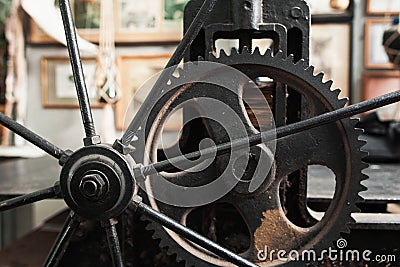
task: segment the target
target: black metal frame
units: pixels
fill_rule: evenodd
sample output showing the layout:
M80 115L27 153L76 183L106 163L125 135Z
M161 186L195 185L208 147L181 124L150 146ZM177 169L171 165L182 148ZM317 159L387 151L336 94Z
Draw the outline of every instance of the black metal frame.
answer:
M95 145L99 143L99 139L96 134L91 114L91 110L86 87L83 76L82 69L75 31L71 15L69 0L59 0L65 26L72 67L74 71L75 80L82 118L86 134L85 145ZM400 90L380 97L343 108L309 119L277 128L276 133L277 139L345 118L400 101ZM240 266L258 266L224 248L144 204L139 197L134 197L130 207L136 211L172 230L187 239L231 262ZM206 149L136 169L133 174L145 176L152 173L168 170L172 164L184 160L212 154L216 151L218 155L228 152L233 149L238 149L245 144L249 143L253 146L269 140L275 137L275 131L267 131L249 137L245 139L240 139L211 148ZM57 159L63 165L71 152L62 150L26 128L0 113L0 124L8 128ZM206 0L177 50L167 66L176 64L182 59L188 47L193 41L213 8L218 0ZM56 266L62 257L74 232L78 227L80 219L73 211L68 218L51 251L44 266ZM59 184L54 185L56 186L6 201L0 203L0 212L47 198L61 197ZM117 233L115 229L115 221L112 217L103 222L102 225L106 232L114 266L123 266ZM121 140L117 140L115 147L121 153L126 153L127 149L135 134L137 121L144 119L140 117L134 119L128 131ZM152 91L151 95L159 95L160 88L156 86ZM165 72L161 77L161 81L167 77ZM158 86L163 83L157 82ZM147 105L143 105L144 110Z

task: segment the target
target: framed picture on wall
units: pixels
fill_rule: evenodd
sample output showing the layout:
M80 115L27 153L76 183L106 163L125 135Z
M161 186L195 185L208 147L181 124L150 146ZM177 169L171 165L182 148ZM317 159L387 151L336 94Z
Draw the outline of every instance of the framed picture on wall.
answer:
M72 5L72 10L74 17L75 24L79 34L85 39L92 42L98 42L99 40L100 16L101 0L70 0Z
M390 62L382 43L383 41L383 35L385 30L391 22L391 19L380 18L378 19L370 19L366 21L365 28L365 50L364 57L365 67L369 69L395 69L394 65Z
M163 69L167 63L170 57L169 53L159 55L129 55L119 56L117 61L120 75L120 86L122 90L122 98L116 105L116 125L118 130L125 130L152 88L158 77L158 75ZM179 131L182 123L181 116L178 112L175 117L171 117L164 129L170 131Z
M350 46L351 42L350 31L350 24L314 24L311 29L311 45L310 62L315 68L316 72L325 72L325 79L334 81L332 90L339 87L342 91L340 95L341 98L350 97L349 87L350 89L350 73L351 69L350 62ZM337 38L334 36L341 36L341 38Z
M400 1L398 0L367 0L367 14L372 15L398 15L400 12Z
M369 71L363 73L363 100L367 100L389 93L400 90L400 71ZM400 104L396 103L379 109L380 111L380 117L386 120L392 120Z
M79 108L71 65L68 57L44 57L41 61L41 77L42 99L42 104L44 108ZM102 108L105 104L100 103L97 96L97 90L95 82L96 58L82 58L83 67L91 104L93 108Z
M143 1L121 0L113 0L114 9L115 42L120 43L151 42L178 42L183 37L183 18L184 8L189 0L153 0ZM97 43L99 40L100 16L101 11L100 0L71 0L73 15L79 35L86 40ZM52 43L54 41L41 31L33 21L30 31L30 41L33 43Z

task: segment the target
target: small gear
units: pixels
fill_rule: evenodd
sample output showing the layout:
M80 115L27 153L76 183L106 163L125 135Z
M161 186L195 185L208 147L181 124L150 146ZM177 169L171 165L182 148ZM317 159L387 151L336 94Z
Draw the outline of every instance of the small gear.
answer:
M360 150L364 143L358 138L362 131L354 128L358 120L352 119L343 120L309 130L278 140L275 158L275 166L272 182L257 194L241 194L236 188L212 205L195 209L189 209L167 205L149 197L150 204L156 209L236 252L262 266L272 266L289 263L280 261L276 257L262 262L257 256L258 252L264 249L302 252L307 249L313 249L317 252L332 246L342 233L349 231L348 224L355 221L350 214L360 211L355 205L363 200L358 194L367 189L360 183L368 177L361 172L368 166L361 160L367 155ZM242 72L253 80L259 77L268 77L275 81L285 84L303 96L306 109L306 117L312 117L344 107L348 99L338 99L340 89L331 90L332 81L323 82L323 74L314 75L314 67L307 65L303 59L295 63L292 55L286 58L281 51L273 55L270 49L262 56L257 48L252 54L245 48L241 54L234 49L229 57L222 50L220 58L211 57L211 61L228 65ZM291 174L310 165L324 165L331 169L336 176L335 193L321 220L317 220L309 214L305 197L304 203L296 203L302 217L297 222L289 217L285 205L284 190ZM168 254L177 254L177 261L184 260L187 266L233 266L231 264L181 238L174 233L155 223L150 223L147 229L155 231L153 237L160 240L160 247L168 247ZM227 224L223 225L217 220L224 220L215 211L225 207L230 204L237 211L236 215L241 217L232 220L243 221L249 234L247 238L237 235L225 236L218 231L226 232ZM198 225L188 222L189 215L200 209L209 216L209 221L197 221ZM150 153L157 154L155 135L146 139ZM213 131L212 127L205 126L208 133L218 141L226 141L224 137ZM158 103L159 107L170 106L173 102L168 97ZM152 127L158 128L160 121L155 117L149 117ZM207 172L214 173L214 165L202 173L205 177ZM239 248L234 245L242 241L249 245ZM183 89L174 91L179 93L192 88L190 84ZM234 228L243 223L229 223ZM299 194L307 195L304 191ZM203 231L206 224L207 231Z

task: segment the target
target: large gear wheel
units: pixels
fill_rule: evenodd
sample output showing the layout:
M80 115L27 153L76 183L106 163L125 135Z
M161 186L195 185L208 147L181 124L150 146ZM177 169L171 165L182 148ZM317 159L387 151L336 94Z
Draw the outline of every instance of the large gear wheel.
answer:
M262 249L291 251L295 250L301 253L305 249L321 250L334 245L333 241L340 237L340 233L349 231L348 223L355 221L350 215L359 210L355 205L363 200L358 194L366 188L360 183L368 177L361 172L368 166L361 161L366 154L360 150L364 143L358 139L362 131L354 128L358 120L352 119L343 120L278 140L275 158L276 167L273 182L256 194L245 194L237 190L241 183L233 190L214 204L194 209L179 208L159 202L149 197L150 202L154 208L209 237L218 243L227 246L232 250L262 266L288 264L276 259L269 261L260 261L257 257L258 252ZM242 54L233 49L229 57L223 51L218 59L212 55L210 61L228 65L241 71L253 80L259 77L268 77L279 83L283 83L303 96L306 109L305 118L312 117L344 107L347 99L338 99L340 89L331 90L331 82L323 82L323 74L314 75L314 68L301 60L295 64L292 56L286 58L281 51L273 55L271 50L267 50L266 55L261 55L257 48L253 54L244 49ZM303 203L297 203L298 211L287 210L284 196L286 187L290 187L288 180L291 174L308 166L316 164L326 166L333 171L336 176L335 193L322 219L317 220L309 214L306 202L306 186L294 193L304 196ZM148 230L154 230L154 239L161 239L160 247L168 247L168 254L176 254L178 261L184 260L187 266L233 266L231 264L181 238L172 232L155 223L149 223ZM234 239L237 244L244 236L225 236L217 231L225 226L218 227L218 220L224 219L214 214L223 205L231 205L239 212L235 215L224 220L243 220L248 231L249 235L244 243L248 242L248 246L242 247L229 246L228 240ZM204 221L198 220L198 225L187 221L191 213L200 209L209 216ZM146 140L155 161L157 148L151 144L156 142L157 133ZM153 128L159 127L163 119L149 118ZM159 106L173 106L173 101L164 99ZM204 225L214 229L213 233L204 232ZM190 90L192 86L186 86L185 90L178 90L176 94L181 94L186 90ZM289 216L293 212L301 215L294 219ZM240 224L230 223L237 231ZM217 135L216 139L225 139ZM239 214L242 218L235 218Z

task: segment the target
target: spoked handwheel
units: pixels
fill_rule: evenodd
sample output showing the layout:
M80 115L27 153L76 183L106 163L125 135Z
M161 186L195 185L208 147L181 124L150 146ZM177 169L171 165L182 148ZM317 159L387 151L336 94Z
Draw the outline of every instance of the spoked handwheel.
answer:
M116 219L130 204L132 209L145 214L191 241L240 266L255 266L255 265L188 229L169 218L159 213L142 203L140 197L136 196L138 189L135 184L135 176L143 176L155 170L154 168L144 167L135 169L135 162L129 154L130 148L117 139L114 146L101 144L100 136L96 134L87 90L84 77L70 5L68 0L60 0L59 2L65 30L83 124L86 136L83 140L84 147L74 152L60 148L4 115L0 112L0 123L58 160L62 168L59 181L52 187L12 199L0 203L0 212L47 199L58 198L63 198L71 211L43 266L57 266L61 261L71 239L78 228L82 219L86 219L100 221L105 231L112 259L114 266L124 266L116 228ZM174 65L181 61L184 53L190 42L197 34L207 15L215 4L216 0L210 0L205 2L191 31L179 47L169 64Z
M63 19L83 124L85 130L84 147L74 152L62 149L51 143L4 115L0 113L0 123L58 160L62 168L58 182L52 187L12 199L0 203L0 212L36 202L41 200L55 198L63 198L68 206L72 209L43 266L57 266L63 256L74 233L78 229L81 219L88 219L100 221L102 226L105 230L114 266L124 266L115 225L117 218L127 207L166 227L188 241L192 242L223 259L239 266L258 266L253 263L213 242L143 203L141 199L137 194L136 180L141 179L151 174L170 170L173 163L185 162L189 159L219 155L241 148L244 144L257 145L275 138L280 138L377 108L400 101L400 92L396 92L368 101L336 110L296 123L270 131L263 132L181 156L146 166L136 165L134 159L129 155L132 150L131 143L146 117L147 108L154 105L154 99L161 95L161 85L166 84L174 69L170 68L163 72L157 82L121 140L117 140L113 146L101 144L100 137L96 134L91 111L87 89L85 83L70 6L68 0L59 0L60 7ZM196 37L217 0L206 0L178 48L167 65L168 68L177 65L182 59L186 50Z

